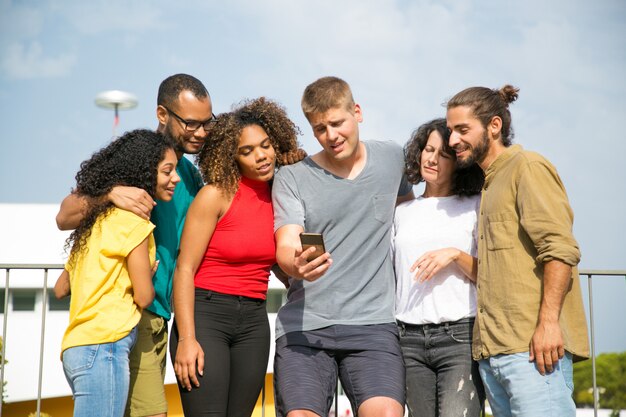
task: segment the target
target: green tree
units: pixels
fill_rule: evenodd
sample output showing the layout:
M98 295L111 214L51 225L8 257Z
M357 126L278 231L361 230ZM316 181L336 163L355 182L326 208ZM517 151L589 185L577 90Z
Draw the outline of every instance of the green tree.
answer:
M600 407L616 410L626 409L626 352L620 353L608 353L600 354L596 359L596 380L597 386L603 388L600 398ZM590 391L593 386L592 373L592 361L588 360L574 364L574 398L578 407L593 407L593 395Z

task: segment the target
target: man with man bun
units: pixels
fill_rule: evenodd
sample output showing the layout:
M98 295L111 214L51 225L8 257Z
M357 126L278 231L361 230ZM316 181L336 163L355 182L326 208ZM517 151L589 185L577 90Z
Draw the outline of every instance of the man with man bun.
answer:
M519 145L511 145L513 137L509 104L517 99L519 89L507 85L498 90L481 87L468 88L456 94L447 102L447 125L451 131L450 146L455 150L458 166L467 166L477 162L485 174L478 228L478 299L473 341L473 358L478 361L489 403L495 416L575 416L572 362L589 357L586 323L577 268L580 258L579 247L572 233L573 215L564 187L553 165L539 154L525 150Z

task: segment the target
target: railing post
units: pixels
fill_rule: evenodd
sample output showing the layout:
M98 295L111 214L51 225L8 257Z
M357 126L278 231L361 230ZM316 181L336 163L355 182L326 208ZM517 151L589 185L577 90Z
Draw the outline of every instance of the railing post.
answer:
M42 389L43 371L44 353L45 331L46 324L47 302L47 291L48 273L49 269L44 267L44 280L42 294L43 299L42 302L42 318L40 346L39 369L38 385L37 406L36 416L40 417L41 409L41 399Z
M4 377L5 365L4 367L6 348L6 340L8 308L9 284L9 279L10 271L7 267L6 271L4 304L3 313L3 323L2 344L2 348L0 368L0 395L2 395L2 399L0 403L3 403L4 387ZM2 406L0 405L0 417L2 416Z
M597 387L596 372L595 342L593 308L592 281L592 274L587 274L588 282L589 309L590 321L590 334L591 338L590 345L591 349L592 369L593 394L594 412L594 417L597 417L598 413L599 403L599 396Z

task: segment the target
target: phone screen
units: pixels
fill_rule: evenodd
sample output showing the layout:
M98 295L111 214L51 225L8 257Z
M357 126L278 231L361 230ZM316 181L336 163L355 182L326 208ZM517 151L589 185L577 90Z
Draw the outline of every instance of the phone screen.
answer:
M307 257L308 263L321 255L326 252L322 235L318 233L304 233L304 232L300 234L300 239L303 251L305 251L311 247L315 247L316 251Z

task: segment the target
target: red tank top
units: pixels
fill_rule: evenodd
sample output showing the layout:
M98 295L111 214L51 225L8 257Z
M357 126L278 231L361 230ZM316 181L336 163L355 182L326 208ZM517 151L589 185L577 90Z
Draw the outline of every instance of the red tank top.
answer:
M275 244L273 226L273 211L269 184L242 177L237 191L229 209L218 222L194 281L196 287L214 291L225 294L243 296L259 299L266 299L270 268L275 262Z

